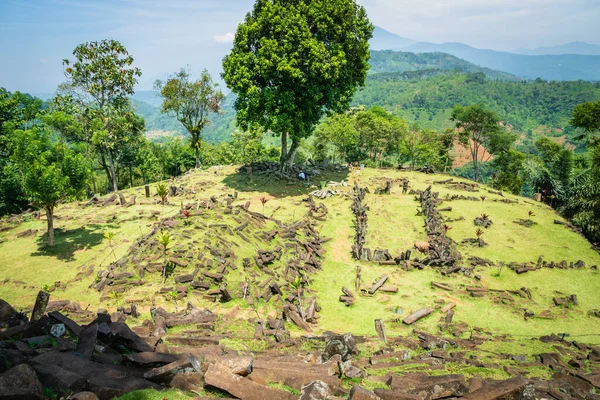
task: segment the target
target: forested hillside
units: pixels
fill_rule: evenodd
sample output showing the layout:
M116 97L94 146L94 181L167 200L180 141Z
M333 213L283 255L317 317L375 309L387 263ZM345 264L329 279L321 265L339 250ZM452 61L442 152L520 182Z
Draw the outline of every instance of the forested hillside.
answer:
M424 128L440 130L454 126L449 119L452 107L458 104L463 105L478 103L483 103L496 112L505 123L512 125L512 129L532 137L540 134L562 136L562 129L569 135L573 129L567 125L573 109L579 103L595 100L600 97L600 84L581 81L567 82L523 81L519 82L497 81L488 80L477 74L469 73L455 73L436 71L420 71L422 78L419 74L393 73L372 74L368 79L366 87L357 93L354 99L354 105L380 106L410 121L418 122Z
M521 79L511 74L486 68L484 68L446 53L416 53L393 51L371 51L370 68L370 74L386 72L404 72L433 69L438 70L465 72L482 72L490 79L518 81Z

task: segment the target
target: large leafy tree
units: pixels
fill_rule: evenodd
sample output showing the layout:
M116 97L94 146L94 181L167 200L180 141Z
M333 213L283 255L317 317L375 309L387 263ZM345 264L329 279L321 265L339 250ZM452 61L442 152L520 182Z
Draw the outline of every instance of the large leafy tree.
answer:
M14 145L14 152L12 157L22 177L26 194L33 204L45 210L47 219L48 244L51 248L55 244L54 233L54 212L60 201L69 198L79 198L85 195L87 173L83 157L61 143L52 143L49 132L40 126L32 129L15 131L11 140Z
M460 106L455 106L451 115L451 120L455 122L456 126L459 130L459 138L462 143L469 147L474 170L474 179L477 183L480 178L480 163L488 161L490 157L484 158L485 151L491 155L498 152L506 150L514 143L515 137L504 130L500 124L500 120L494 111L488 110L481 104L475 104L466 107Z
M120 145L127 141L130 132L122 128L126 125L123 119L124 113L128 118L132 112L129 98L134 92L134 87L141 74L140 69L132 66L134 59L120 42L113 40L103 40L84 43L77 46L73 52L74 60L63 59L67 81L67 86L70 90L70 98L77 103L81 111L81 115L85 115L87 120L93 128L92 135L92 141L105 164L112 190L116 192L118 188L116 168L117 151ZM133 124L132 117L127 123Z
M196 168L200 168L201 164L200 155L200 150L202 138L202 131L209 122L209 113L218 113L224 96L212 79L207 70L203 71L199 79L191 80L189 71L182 68L179 72L164 82L157 80L154 87L160 91L163 101L161 111L175 116L187 131L190 137L190 144L195 153L196 163Z
M244 22L238 26L232 51L223 61L223 78L231 90L238 95L235 105L238 125L244 131L255 123L281 137L281 166L284 171L291 166L302 138L310 136L323 114L329 111L341 111L347 108L356 88L364 85L368 69L369 51L368 41L372 36L374 27L369 21L365 9L353 0L256 0L253 11L247 14Z

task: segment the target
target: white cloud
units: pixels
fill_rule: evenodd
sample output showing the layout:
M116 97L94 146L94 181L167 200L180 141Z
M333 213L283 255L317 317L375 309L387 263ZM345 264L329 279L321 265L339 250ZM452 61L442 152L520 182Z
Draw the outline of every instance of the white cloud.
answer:
M222 35L216 35L214 36L214 40L219 43L233 43L235 36L233 33L229 32Z

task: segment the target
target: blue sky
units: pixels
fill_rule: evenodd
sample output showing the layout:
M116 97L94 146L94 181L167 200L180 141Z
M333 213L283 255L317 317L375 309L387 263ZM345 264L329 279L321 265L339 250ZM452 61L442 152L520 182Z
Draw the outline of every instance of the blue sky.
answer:
M164 78L186 64L196 71L207 68L216 78L220 71L221 60L228 51L237 25L252 7L253 0L0 0L0 87L36 93L51 92L64 80L61 60L69 57L77 44L88 41L112 38L121 41L135 58L143 73L138 89L150 89L155 78ZM400 35L421 41L440 42L456 41L466 43L475 47L507 50L522 47L546 46L578 41L600 44L600 0L358 0L366 7L371 19L375 24Z

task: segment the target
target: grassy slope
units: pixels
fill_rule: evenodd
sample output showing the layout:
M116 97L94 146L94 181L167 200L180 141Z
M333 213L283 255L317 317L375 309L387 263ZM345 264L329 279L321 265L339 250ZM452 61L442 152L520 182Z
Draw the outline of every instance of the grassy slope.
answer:
M351 331L357 334L374 335L373 318L386 319L388 335L405 334L413 329L391 321L419 308L435 305L434 300L455 301L457 305L455 319L497 333L530 336L561 332L577 335L600 331L600 319L587 318L587 310L599 307L597 294L600 289L600 275L589 267L600 264L600 257L583 238L553 222L558 216L548 207L523 198L507 196L519 200L519 204L507 204L493 201L501 198L482 189L482 193L454 192L442 186L435 186L441 197L449 193L488 197L485 201L453 201L445 204L453 207L453 211L444 214L451 218L464 217L464 221L451 222L450 236L457 241L476 236L472 220L481 213L487 213L495 223L482 236L489 244L486 248L458 247L464 256L475 255L497 261L536 261L541 254L548 261L585 261L588 267L580 271L548 269L517 275L505 267L498 276L498 267L478 268L482 281L491 288L517 290L526 285L533 293L533 301L517 298L509 305L500 304L488 297L475 299L461 293L441 291L430 287L431 280L447 283L458 289L479 284L473 279L455 274L450 277L442 277L437 270L405 271L395 267L362 263L363 287L368 287L385 272L390 278L390 283L399 287L399 293L394 295L378 293L373 297L360 297L356 305L348 308L337 301L343 285L353 290L356 264L349 255L354 234L349 197L340 196L323 201L329 209L328 220L322 224L321 234L332 239L326 246L327 253L323 268L314 278L311 288L317 295L321 306L319 330ZM51 298L76 300L93 310L99 307L115 308L113 303L101 302L98 293L88 288L95 275L77 281L73 280L83 265L93 265L96 272L114 259L111 248L101 235L106 229L117 232L113 250L118 259L125 254L133 241L147 231L157 219L150 216L152 211L174 216L179 210L179 198L163 208L143 199L143 187L124 191L138 196L138 205L128 208L115 206L82 208L72 203L59 208L57 226L70 231L57 236L58 248L51 254L37 246L40 238L15 238L16 234L28 228L44 230L45 221L31 221L0 234L6 241L0 244L0 276L11 280L0 285L0 297L20 307L30 307L38 290L45 284L51 285L56 281L69 282L66 290L55 291ZM188 188L195 188L197 200L237 190L241 194L235 205L251 201L251 210L263 212L259 198L265 196L271 199L265 206L265 213L285 221L301 218L307 211L301 200L308 189L298 183L281 184L257 176L253 182L230 167L190 174L181 179L181 184ZM413 196L401 194L396 184L390 196L366 195L370 207L367 246L387 248L394 254L411 247L413 242L425 238L421 217L416 216L417 203ZM346 180L370 186L371 191L382 185L383 179L409 178L412 188L424 189L435 180L443 180L445 176L368 169L362 172L352 172ZM143 298L147 308L151 302L173 309L171 302L155 295L160 277L147 277L149 284L126 293L125 298ZM236 318L247 318L256 314L239 299L223 305L209 303L199 296L191 295L194 303L224 313L241 308ZM567 310L553 307L552 300L556 290L579 297L580 306ZM523 319L524 308L539 312L549 309L556 319ZM537 226L525 228L511 222L518 218L526 219L528 210L534 210ZM418 323L415 327L433 331L441 314L437 312ZM229 328L239 334L251 336L251 324L240 323ZM261 303L260 312L274 312L272 303L263 309ZM240 258L249 254L248 249L240 249ZM598 343L597 337L587 337L585 341ZM228 278L236 281L241 278L233 275ZM327 177L338 180L344 175Z

